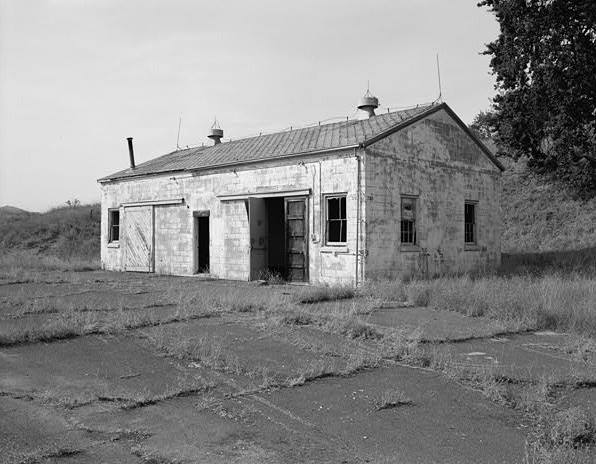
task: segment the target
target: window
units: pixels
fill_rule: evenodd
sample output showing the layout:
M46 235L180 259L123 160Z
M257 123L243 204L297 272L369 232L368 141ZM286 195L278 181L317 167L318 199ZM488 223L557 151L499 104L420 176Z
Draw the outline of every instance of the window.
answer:
M326 196L326 244L345 244L347 240L347 229L346 206L346 195L339 195L335 196Z
M109 242L114 242L119 241L119 209L111 209L108 211L109 221Z
M465 202L464 211L464 217L465 229L464 227L465 243L468 244L476 244L476 204L472 202Z
M401 197L401 243L405 244L416 245L416 203L417 199L413 197Z

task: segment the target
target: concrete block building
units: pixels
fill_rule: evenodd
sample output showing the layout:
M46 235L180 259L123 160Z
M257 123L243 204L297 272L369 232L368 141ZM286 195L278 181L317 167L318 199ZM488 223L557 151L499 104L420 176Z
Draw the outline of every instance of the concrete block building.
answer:
M181 275L204 274L223 279L254 280L276 273L293 282L358 284L367 279L392 279L414 274L426 276L491 268L500 264L500 178L503 166L444 102L376 115L377 98L367 95L360 103L366 117L219 143L224 132L216 126L212 131L213 146L178 150L136 166L130 140L131 167L100 179L102 211L101 258L103 269Z

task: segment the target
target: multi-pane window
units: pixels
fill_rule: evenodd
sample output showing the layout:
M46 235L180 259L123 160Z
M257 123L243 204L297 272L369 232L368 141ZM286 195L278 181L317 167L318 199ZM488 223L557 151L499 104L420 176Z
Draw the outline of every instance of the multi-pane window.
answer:
M109 218L108 222L109 226L109 242L119 241L119 209L110 209L108 212Z
M464 209L464 226L465 244L476 244L476 204L472 202L465 202Z
M412 197L401 197L401 243L415 245L416 243L416 198Z
M347 239L347 227L346 204L346 195L338 195L334 196L326 196L326 243L331 244L346 243Z

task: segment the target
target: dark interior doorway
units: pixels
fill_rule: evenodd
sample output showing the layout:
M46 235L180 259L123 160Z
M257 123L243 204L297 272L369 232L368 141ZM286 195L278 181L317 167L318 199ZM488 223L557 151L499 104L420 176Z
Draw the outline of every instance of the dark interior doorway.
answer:
M196 218L197 224L197 258L198 256L197 265L197 273L209 273L210 260L209 247L210 238L209 235L209 216L201 216Z
M285 223L284 197L278 198L267 198L266 201L268 220L268 269L271 274L278 275L285 279L287 278L286 260Z
M250 270L249 279L254 280L276 278L296 282L308 282L307 203L307 197L275 197L265 198L251 197L248 201L250 240Z

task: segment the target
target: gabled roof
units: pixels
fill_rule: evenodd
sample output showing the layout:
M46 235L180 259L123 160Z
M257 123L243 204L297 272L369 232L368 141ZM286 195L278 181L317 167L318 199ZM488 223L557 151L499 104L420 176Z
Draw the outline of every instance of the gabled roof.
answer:
M221 143L213 146L191 148L175 151L138 165L133 169L129 168L99 179L99 183L126 178L155 174L184 171L191 171L252 162L271 160L292 156L367 145L442 108L447 109L450 114L454 114L445 103L420 106L414 108L381 114L362 120L351 120L280 132ZM500 168L500 165L486 147L476 139L456 115L456 120Z
M184 166L190 162L190 158L197 156L202 151L210 147L196 147L194 148L181 149L158 157L137 165L134 169L130 168L123 170L102 178L97 181L102 182L124 178L141 176L161 173L181 171L185 170Z

